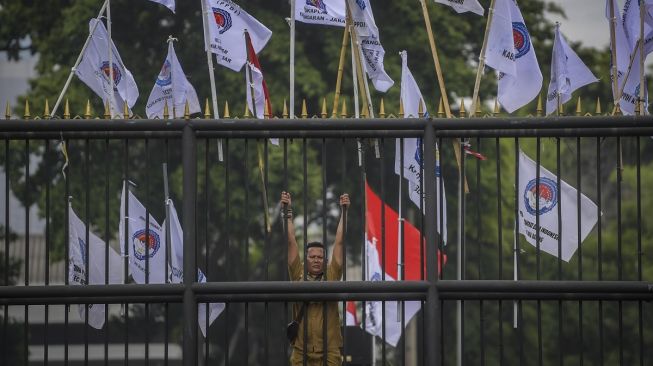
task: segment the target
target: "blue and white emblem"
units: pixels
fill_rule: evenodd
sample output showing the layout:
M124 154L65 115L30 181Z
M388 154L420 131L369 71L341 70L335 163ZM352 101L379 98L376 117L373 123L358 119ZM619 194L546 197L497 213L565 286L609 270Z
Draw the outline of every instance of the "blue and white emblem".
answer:
M158 76L156 82L156 84L162 87L169 86L172 82L171 67L171 63L166 59Z
M219 29L219 34L223 34L230 29L232 25L232 21L231 16L228 11L216 7L212 8L215 21Z
M138 260L145 260L146 257L151 258L157 253L160 248L161 241L159 236L155 231L150 230L148 234L146 235L146 229L142 229L135 232L132 237L132 243L133 247L134 255ZM146 236L148 240L148 243L146 243Z
M306 0L306 5L309 6L319 9L321 12L326 14L327 13L326 6L324 2L324 0Z
M518 22L512 22L513 30L513 34L514 46L516 51L515 58L517 59L523 56L529 52L531 48L531 42L529 34L527 29L524 23Z
M548 213L557 205L558 197L558 191L556 182L546 177L540 177L539 182L539 191L537 187L537 179L531 180L527 185L524 193L524 202L527 212L532 215L542 215ZM536 196L539 192L539 197Z
M366 6L365 0L356 0L356 4L358 5L361 10L365 10Z
M116 86L120 83L122 76L120 69L116 64L114 61L112 64L113 72L113 76L114 86ZM105 77L107 81L109 81L110 75L110 70L109 63L108 61L104 61L100 67L100 69L102 73Z

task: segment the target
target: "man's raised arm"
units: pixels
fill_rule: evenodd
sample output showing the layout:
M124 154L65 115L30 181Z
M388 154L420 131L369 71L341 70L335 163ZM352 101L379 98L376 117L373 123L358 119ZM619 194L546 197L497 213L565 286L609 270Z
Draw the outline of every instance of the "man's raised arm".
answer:
M333 248L331 261L335 261L340 267L343 262L343 251L344 229L344 224L345 224L347 208L350 206L350 201L349 196L346 192L340 196L340 200L339 204L341 208L341 213L340 218L337 229Z
M288 265L292 264L298 256L298 247L295 236L295 230L293 220L292 202L290 193L284 191L281 194L281 201L282 206L287 208L286 213L282 212L284 223L287 227L288 243Z

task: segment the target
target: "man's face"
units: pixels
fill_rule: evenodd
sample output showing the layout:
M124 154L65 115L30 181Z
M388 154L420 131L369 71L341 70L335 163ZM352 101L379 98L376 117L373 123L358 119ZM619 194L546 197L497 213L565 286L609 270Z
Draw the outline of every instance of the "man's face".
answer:
M323 272L324 254L323 248L313 247L308 249L307 257L308 259L308 272L314 276L318 275Z

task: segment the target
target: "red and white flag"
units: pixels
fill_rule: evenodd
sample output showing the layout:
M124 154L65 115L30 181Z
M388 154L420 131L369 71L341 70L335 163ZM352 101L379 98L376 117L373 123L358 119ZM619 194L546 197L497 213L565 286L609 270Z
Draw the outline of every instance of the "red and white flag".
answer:
M346 306L346 325L349 326L357 326L360 324L357 317L357 310L356 303L353 301L347 301Z
M395 281L398 277L398 244L399 216L397 212L383 202L366 183L366 272L368 281ZM366 332L381 337L385 325L385 342L396 347L403 330L397 315L399 301L385 301L385 314L382 310L382 301L371 301L366 303ZM408 221L404 221L404 273L403 278L409 281L422 280L422 268L425 272L425 259L420 258L421 253L430 254L420 249L424 244L420 231ZM420 301L406 301L403 307L405 323L407 325L420 308ZM446 255L437 252L438 273L446 261ZM382 206L385 218L385 230L383 230L381 217ZM385 263L381 262L384 255Z
M254 114L257 119L265 119L265 109L267 105L268 113L272 114L272 105L271 107L269 92L263 74L262 68L248 33L245 36L248 55L248 61L246 71L246 96L248 107ZM279 142L278 138L271 138L270 140L273 144L278 146Z

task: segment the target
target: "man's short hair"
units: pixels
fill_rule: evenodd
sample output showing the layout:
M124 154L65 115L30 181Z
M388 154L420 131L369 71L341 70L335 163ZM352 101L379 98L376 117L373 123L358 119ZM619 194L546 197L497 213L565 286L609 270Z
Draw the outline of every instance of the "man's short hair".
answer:
M308 252L308 249L313 248L320 248L324 250L325 249L324 245L320 242L315 241L307 244L306 249Z

